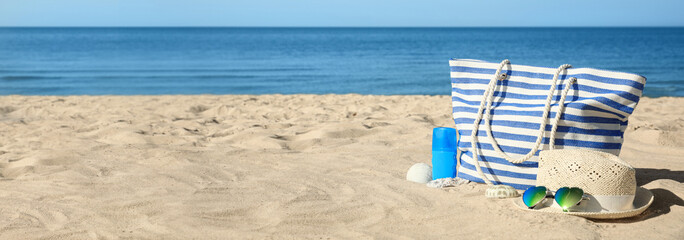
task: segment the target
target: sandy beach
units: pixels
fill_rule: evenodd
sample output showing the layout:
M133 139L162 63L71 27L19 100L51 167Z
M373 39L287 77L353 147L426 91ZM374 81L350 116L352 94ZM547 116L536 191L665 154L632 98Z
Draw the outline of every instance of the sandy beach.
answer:
M410 239L684 239L684 98L643 98L630 120L621 157L636 168L637 184L651 190L655 196L654 204L642 215L624 220L594 221L578 217L525 212L514 208L510 200L489 200L484 197L485 185L472 183L447 189L434 189L404 180L406 171L414 162L430 163L431 129L440 126L454 127L449 96L289 95L184 95L174 96L0 96L0 239L253 239L274 238L357 239L361 238Z

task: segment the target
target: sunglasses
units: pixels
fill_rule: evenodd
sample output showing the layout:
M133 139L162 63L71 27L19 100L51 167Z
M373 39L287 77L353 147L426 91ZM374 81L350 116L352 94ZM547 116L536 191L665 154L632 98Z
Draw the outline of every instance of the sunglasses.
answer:
M584 194L583 190L579 188L575 187L570 188L568 187L563 187L557 190L555 193L548 191L546 187L542 186L533 186L524 191L522 197L523 201L528 208L532 209L541 203L547 198L554 198L557 204L561 207L564 212L568 212L568 208L579 204L583 200L589 199Z

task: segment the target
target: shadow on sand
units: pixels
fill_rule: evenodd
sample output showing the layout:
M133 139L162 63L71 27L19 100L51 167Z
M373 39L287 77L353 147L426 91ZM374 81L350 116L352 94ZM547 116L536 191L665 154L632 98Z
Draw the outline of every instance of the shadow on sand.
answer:
M642 186L647 184L653 181L661 179L668 179L676 181L681 183L684 182L684 171L674 171L667 169L660 169L640 168L636 168L636 178L638 186Z

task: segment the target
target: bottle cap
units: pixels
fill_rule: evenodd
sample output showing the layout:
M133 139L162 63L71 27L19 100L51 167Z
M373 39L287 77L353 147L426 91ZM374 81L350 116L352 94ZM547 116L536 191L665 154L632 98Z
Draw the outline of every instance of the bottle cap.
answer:
M453 128L443 127L433 128L432 147L432 151L456 152L457 148L457 137L456 130Z

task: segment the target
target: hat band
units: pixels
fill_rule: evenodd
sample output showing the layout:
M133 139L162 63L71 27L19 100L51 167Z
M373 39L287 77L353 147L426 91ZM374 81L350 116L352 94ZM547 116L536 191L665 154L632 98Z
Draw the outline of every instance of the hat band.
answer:
M584 200L579 203L579 205L572 207L568 210L575 212L616 212L632 210L634 209L634 201L635 195L595 195L587 194L589 198L588 200ZM554 202L553 205L554 208L561 208L558 204Z

